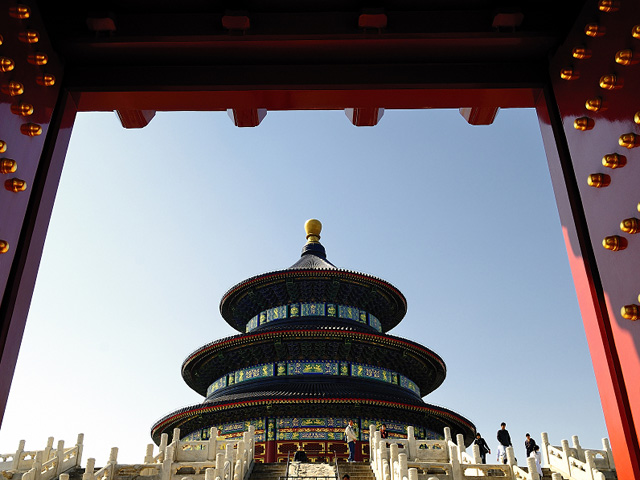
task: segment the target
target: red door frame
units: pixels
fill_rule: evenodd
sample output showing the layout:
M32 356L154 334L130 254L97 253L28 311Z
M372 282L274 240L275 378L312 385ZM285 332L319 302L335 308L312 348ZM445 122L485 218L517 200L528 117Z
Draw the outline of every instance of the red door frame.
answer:
M640 478L640 451L638 435L640 418L640 390L630 382L640 377L640 325L621 313L622 308L636 305L640 291L640 241L632 234L620 232L618 225L627 218L638 217L640 166L640 143L623 146L618 139L628 133L640 135L639 118L633 113L640 110L640 64L614 61L617 52L640 47L640 36L630 35L633 28L640 23L640 6L635 2L619 14L601 15L595 2L588 2L573 30L548 64L548 77L525 83L491 81L474 87L454 83L436 86L357 83L357 74L343 86L284 85L202 88L179 88L85 89L81 86L65 84L63 67L43 35L37 48L51 51L46 68L26 59L35 52L31 45L17 40L24 28L12 20L3 25L2 56L16 59L14 69L1 73L0 116L2 127L0 149L4 159L16 161L19 170L12 174L10 161L5 164L8 173L2 174L5 188L0 190L0 247L8 250L0 256L0 379L0 413L4 412L49 222L75 116L78 111L118 110L124 126L142 127L152 118L154 110L231 110L238 125L258 124L265 110L342 109L357 106L360 112L352 117L375 123L378 108L447 108L472 106L480 117L489 118L496 107L536 107L570 261L619 478ZM627 157L627 164L622 171L601 165L601 156L615 153ZM603 38L583 33L597 13L600 27L605 26L610 35ZM611 237L626 249L609 250L602 247L604 237ZM601 98L601 109L586 110L585 100ZM588 57L573 54L576 45L589 51ZM600 174L601 182L586 183L589 174ZM34 105L34 114L25 116L29 105ZM36 11L30 22L38 28ZM467 111L466 118L478 118Z

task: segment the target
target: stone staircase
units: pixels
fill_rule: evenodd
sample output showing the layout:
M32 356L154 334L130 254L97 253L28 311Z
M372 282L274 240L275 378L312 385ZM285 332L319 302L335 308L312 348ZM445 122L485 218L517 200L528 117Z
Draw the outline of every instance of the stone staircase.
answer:
M278 480L279 477L284 477L286 474L286 463L255 463L251 474L248 480Z
M341 480L344 475L348 474L351 480L375 480L374 474L370 466L369 462L359 462L345 463L340 462L338 465L339 475Z
M256 463L249 480L277 480L286 476L286 463ZM375 480L373 472L368 462L355 462L351 463L341 462L338 464L339 476L339 480L347 473L351 480ZM427 480L428 478L443 473L434 470L430 472L425 470L418 469L418 480ZM543 475L542 480L552 480L552 471L548 468L542 467ZM618 480L614 472L603 472L608 480ZM525 471L528 469L521 466ZM566 480L566 477L561 477ZM500 472L496 471L496 474Z

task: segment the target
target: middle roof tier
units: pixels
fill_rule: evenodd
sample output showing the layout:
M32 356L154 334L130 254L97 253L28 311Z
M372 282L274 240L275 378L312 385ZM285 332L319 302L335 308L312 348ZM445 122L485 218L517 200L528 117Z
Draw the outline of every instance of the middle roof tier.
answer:
M338 374L343 373L345 366L351 372L361 366L380 369L380 374L398 375L396 384L400 386L405 379L416 386L420 396L425 396L440 386L446 377L446 367L443 360L435 353L422 345L403 338L384 334L351 330L345 327L286 328L282 327L233 336L209 343L193 352L183 363L182 376L189 387L203 396L207 396L209 387L215 382L227 376L251 368L268 365L274 376L291 372L291 364L298 362L316 362L337 363Z

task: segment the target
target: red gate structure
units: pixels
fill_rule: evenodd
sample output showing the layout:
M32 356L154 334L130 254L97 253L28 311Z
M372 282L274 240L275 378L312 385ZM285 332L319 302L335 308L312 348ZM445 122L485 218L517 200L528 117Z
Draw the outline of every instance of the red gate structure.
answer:
M538 115L566 244L619 478L640 478L640 387L640 305L640 212L640 3L635 0L432 0L234 0L88 0L84 2L31 0L21 2L0 0L0 174L4 188L0 189L0 404L5 407L62 167L77 111L115 111L124 128L142 128L150 122L157 111L227 111L237 127L257 126L270 110L342 109L356 126L375 126L385 109L458 108L470 124L491 124L499 108L536 108Z

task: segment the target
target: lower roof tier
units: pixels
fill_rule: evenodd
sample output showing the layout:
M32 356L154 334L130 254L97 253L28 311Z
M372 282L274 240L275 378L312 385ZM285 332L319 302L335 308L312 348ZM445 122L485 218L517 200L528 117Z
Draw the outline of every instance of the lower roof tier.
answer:
M441 385L446 375L446 367L443 360L432 351L414 342L390 335L328 328L309 329L275 329L233 336L210 343L193 352L183 363L182 374L187 385L205 397L210 386L223 377L239 370L269 363L300 361L327 361L366 365L394 372L415 382L421 395L426 395Z
M180 428L181 436L185 437L195 432L214 426L236 422L244 422L257 418L325 417L351 419L379 418L425 428L434 432L442 432L445 427L449 427L453 436L463 434L466 445L470 445L475 435L475 426L469 420L454 412L445 408L423 403L422 405L406 404L389 400L362 398L355 391L351 397L319 398L301 396L297 398L256 398L212 404L199 404L183 408L164 417L151 428L152 440L159 445L162 433L172 434L174 428Z

